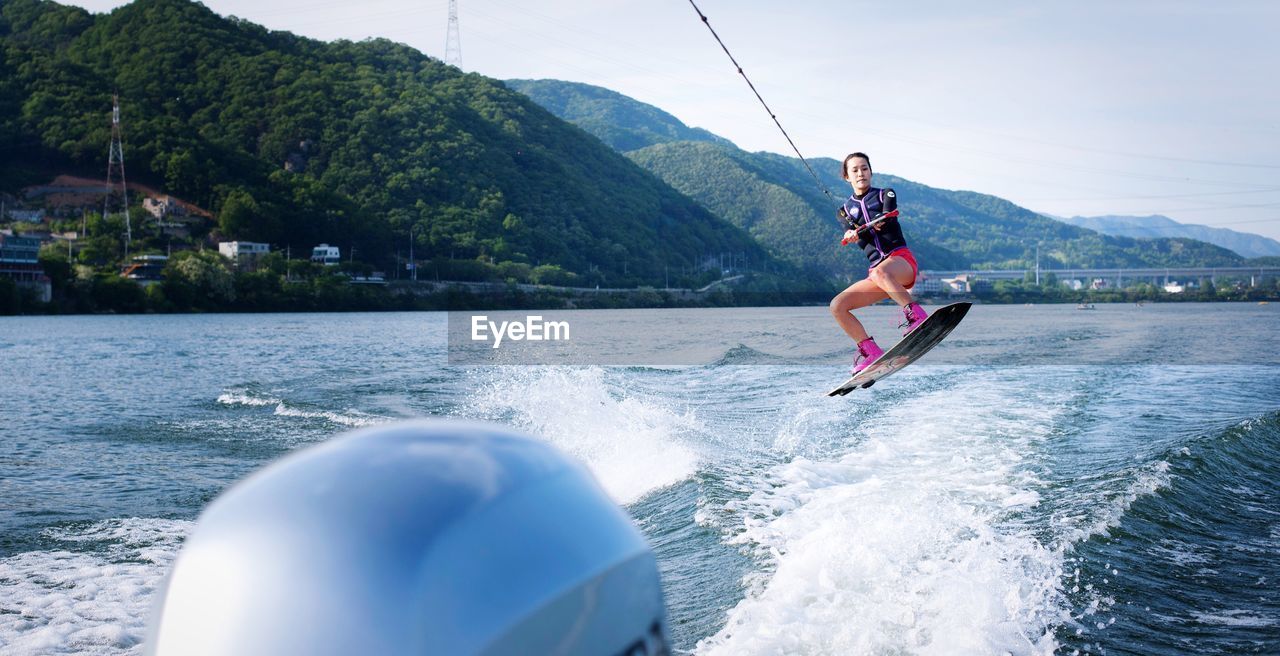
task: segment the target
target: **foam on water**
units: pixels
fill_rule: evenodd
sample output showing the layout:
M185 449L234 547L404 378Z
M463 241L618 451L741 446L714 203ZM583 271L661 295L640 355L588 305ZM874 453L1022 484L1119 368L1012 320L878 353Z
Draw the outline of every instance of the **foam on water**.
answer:
M700 421L689 412L674 408L660 399L631 394L612 381L610 375L626 375L596 366L584 367L504 367L489 373L493 379L484 382L457 413L463 416L503 422L542 437L587 464L609 494L620 504L632 503L651 492L683 480L695 474L699 458L688 437L703 431Z
M338 412L326 410L299 408L282 402L277 405L273 412L275 416L326 420L332 423L353 428L371 426L391 421L390 418L373 415L354 410L349 410L345 412Z
M0 651L7 655L86 654L109 656L141 653L153 596L178 552L182 540L194 526L190 521L133 518L101 521L85 527L49 529L44 532L46 538L67 543L78 551L58 550L24 552L0 560Z
M875 424L858 428L862 440L842 457L826 463L799 457L761 477L746 471L744 478L755 479L755 492L724 509L742 515L742 523L729 540L751 551L764 565L747 581L748 591L719 633L697 643L699 654L1015 653L1048 655L1055 650L1054 627L1070 618L1061 586L1064 554L1045 543L1018 515L1039 502L1031 456L1052 425L1055 407L993 383L967 391L964 405L956 404L953 390L926 394L879 413Z
M1055 518L1060 542L1063 547L1082 542L1096 535L1108 535L1111 528L1118 526L1134 502L1169 485L1169 461L1159 460L1151 463L1138 465L1118 472L1111 478L1127 481L1118 493L1110 494L1100 490L1095 493L1106 497L1099 503L1093 504L1084 518L1069 516Z
M234 389L221 394L217 399L217 403L225 405L240 405L252 407L276 405L282 403L281 399L263 396L255 394L249 390L243 389Z
M1255 611L1247 610L1223 610L1212 613L1192 613L1192 617L1199 622L1206 624L1213 624L1257 628L1275 626L1279 623L1273 618L1263 616Z
M352 409L341 412L317 408L301 407L272 396L260 394L248 389L240 388L226 391L217 398L217 403L232 406L259 407L274 406L273 415L281 417L323 420L341 426L357 428L375 425L388 422L391 418L370 414Z

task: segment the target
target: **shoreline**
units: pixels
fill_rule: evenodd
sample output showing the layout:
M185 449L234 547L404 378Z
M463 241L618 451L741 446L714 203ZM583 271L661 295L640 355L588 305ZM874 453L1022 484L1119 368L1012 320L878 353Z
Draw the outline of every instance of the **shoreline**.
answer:
M87 311L65 310L56 307L26 308L18 312L0 312L0 317L25 316L190 315L213 314L286 314L329 313L554 310L665 309L761 308L780 307L822 307L828 300L810 295L807 300L780 294L757 293L721 294L713 297L691 298L687 293L678 297L673 290L641 290L628 292L616 291L601 292L593 298L541 293L485 299L465 292L459 294L452 290L417 296L413 302L371 306L360 304L333 307L236 307L169 309L146 308L133 310L110 308ZM1280 302L1280 294L1254 299L1225 298L1211 299L1201 298L1121 299L1085 298L1081 300L1039 300L1027 299L1007 300L958 295L949 297L921 297L916 300L926 307L936 307L959 302L968 302L977 305L1076 306L1083 311L1098 306L1128 305L1140 307L1147 304L1170 305L1197 303L1266 305ZM887 299L868 307L894 305Z

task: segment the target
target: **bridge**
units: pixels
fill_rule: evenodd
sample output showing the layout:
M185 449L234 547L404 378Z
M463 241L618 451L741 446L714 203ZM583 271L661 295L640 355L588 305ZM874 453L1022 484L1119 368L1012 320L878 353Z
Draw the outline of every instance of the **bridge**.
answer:
M1196 280L1207 278L1216 283L1216 277L1248 279L1251 285L1256 285L1265 278L1280 277L1280 267L1272 266L1253 267L1220 267L1110 268L1039 269L1041 279L1050 274L1055 275L1059 281L1077 279L1086 282L1096 279L1114 281L1117 286L1122 286L1125 281L1149 281L1156 284L1171 280ZM920 270L923 277L938 280L955 278L962 275L984 280L1024 280L1029 273L1034 277L1036 269L983 270L971 269L967 270Z

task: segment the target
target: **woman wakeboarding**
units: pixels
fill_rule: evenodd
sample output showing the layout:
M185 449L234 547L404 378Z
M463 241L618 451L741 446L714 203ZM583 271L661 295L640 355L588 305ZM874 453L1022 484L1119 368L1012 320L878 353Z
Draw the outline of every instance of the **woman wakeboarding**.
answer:
M830 303L830 309L838 324L857 344L857 353L852 370L853 378L831 392L827 396L843 396L853 389L868 387L920 357L950 333L968 311L970 303L956 303L939 308L934 315L937 331L916 334L921 339L898 342L904 348L884 367L868 372L869 376L860 380L857 376L884 354L851 312L890 297L904 309L904 337L924 324L928 315L912 298L910 291L918 277L918 265L907 245L897 218L896 195L892 189L878 189L871 186L872 172L868 155L858 152L847 156L842 165L842 177L851 184L854 193L838 208L838 216L846 230L842 244L857 241L869 258L868 277L839 293ZM688 0L696 13L746 82L823 193L834 202L839 201L822 182L739 64L693 0Z
M905 320L900 326L905 336L925 321L927 314L912 298L910 291L918 277L918 265L907 245L898 218L895 191L889 188L880 189L872 186L872 171L868 155L856 151L844 158L842 177L851 184L853 192L837 213L846 230L841 244L856 242L866 253L869 262L868 277L857 282L835 296L830 303L830 310L839 325L857 344L857 352L851 373L856 374L884 354L851 311L890 298L902 307Z

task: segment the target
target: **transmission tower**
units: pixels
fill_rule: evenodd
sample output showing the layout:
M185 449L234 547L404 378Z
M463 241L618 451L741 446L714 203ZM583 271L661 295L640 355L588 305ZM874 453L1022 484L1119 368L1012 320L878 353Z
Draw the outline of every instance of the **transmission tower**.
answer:
M448 26L444 61L448 64L461 68L462 62L460 40L459 23L457 13L457 0L450 0L449 5L449 9Z
M113 95L112 128L106 186L106 197L104 203L103 220L108 216L114 189L112 182L114 174L118 170L121 185L122 199L126 225L126 244L131 244L131 224L128 205L127 186L125 175L118 95Z

